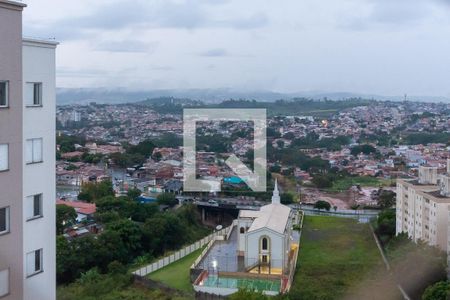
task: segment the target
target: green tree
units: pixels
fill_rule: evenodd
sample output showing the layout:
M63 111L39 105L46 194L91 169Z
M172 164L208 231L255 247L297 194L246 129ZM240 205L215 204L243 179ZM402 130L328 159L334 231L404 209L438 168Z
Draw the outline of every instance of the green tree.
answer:
M269 172L280 173L281 171L281 166L277 165L272 165L274 166L271 166L269 170L271 171Z
M330 176L325 175L321 174L317 174L313 176L312 182L316 187L321 188L329 188L333 186L333 183Z
M422 300L445 300L450 299L450 283L447 281L440 281L440 282L434 284L434 285L430 286L427 288L422 296Z
M281 203L284 204L292 204L294 201L294 196L290 193L282 193L280 196Z
M322 200L317 201L314 205L314 208L319 210L324 209L328 211L331 209L331 204L329 202Z
M110 181L103 181L98 183L96 182L91 182L83 183L81 187L81 190L78 196L78 199L83 200L89 202L95 202L101 198L108 196L114 196L115 194L112 186L112 182Z
M379 236L385 235L389 237L391 237L395 235L396 229L396 215L395 210L391 209L386 209L379 213L377 220L377 232Z
M57 234L61 234L63 233L65 228L76 223L77 214L74 208L63 204L59 204L57 205L56 206L56 230Z
M118 233L127 252L129 262L133 257L139 255L141 248L141 238L142 234L141 230L138 225L134 222L127 219L122 219L118 221L111 223L107 225L107 230L112 231Z
M361 145L355 146L351 148L351 153L353 156L357 156L361 153L368 155L366 154L376 153L376 148L371 145L367 144L365 144Z
M127 192L127 197L128 197L133 200L136 200L142 193L142 191L140 189L136 188L130 188Z
M178 200L176 199L175 194L171 193L162 193L157 196L157 200L158 204L163 205L176 206L174 205L178 204Z
M155 144L150 140L146 140L141 142L137 145L135 146L130 146L126 151L127 154L139 154L146 158L150 157L155 147Z
M396 197L396 193L392 191L386 190L381 190L379 196L377 203L382 209L389 208L391 208L394 204L395 206Z

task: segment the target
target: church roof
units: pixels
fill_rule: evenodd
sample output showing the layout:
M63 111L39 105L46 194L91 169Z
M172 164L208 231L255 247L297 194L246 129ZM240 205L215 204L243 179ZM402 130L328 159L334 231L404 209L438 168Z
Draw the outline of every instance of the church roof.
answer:
M248 232L252 232L263 228L267 228L284 235L289 218L291 210L290 208L284 205L280 204L268 204L270 205L263 206L259 212L259 216L255 219L248 231Z
M248 210L240 210L239 215L240 218L255 218L259 217L261 213L260 211Z
M285 229L289 220L291 208L280 203L280 199L277 180L275 180L275 185L272 198L272 203L264 206L258 211L242 210L238 213L240 218L253 218L255 219L247 232L252 232L263 228L267 228L281 234L285 234Z

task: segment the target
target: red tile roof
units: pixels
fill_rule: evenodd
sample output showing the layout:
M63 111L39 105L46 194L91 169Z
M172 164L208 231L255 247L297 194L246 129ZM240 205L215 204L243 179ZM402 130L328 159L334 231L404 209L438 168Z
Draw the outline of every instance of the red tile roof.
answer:
M79 213L87 215L94 214L96 211L96 205L93 203L87 203L79 201L71 201L57 200L56 204L59 205L64 205L72 207L76 210L77 213Z

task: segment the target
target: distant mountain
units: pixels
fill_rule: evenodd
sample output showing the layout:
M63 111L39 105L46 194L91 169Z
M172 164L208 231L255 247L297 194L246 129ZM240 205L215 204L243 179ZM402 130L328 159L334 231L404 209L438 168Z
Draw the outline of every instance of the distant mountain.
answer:
M324 92L316 91L292 93L281 93L269 91L242 91L225 88L219 89L190 89L158 90L141 91L137 90L96 88L92 89L83 88L77 89L59 88L57 91L57 102L59 105L76 104L87 104L91 102L106 104L114 104L138 102L148 99L164 97L170 97L202 101L208 103L218 103L225 100L234 99L248 99L260 101L272 102L281 99L305 98L339 100L355 98L383 100L401 101L404 100L404 96L387 96L364 94L345 92ZM443 97L421 96L408 96L408 101L441 102L449 102L450 99Z

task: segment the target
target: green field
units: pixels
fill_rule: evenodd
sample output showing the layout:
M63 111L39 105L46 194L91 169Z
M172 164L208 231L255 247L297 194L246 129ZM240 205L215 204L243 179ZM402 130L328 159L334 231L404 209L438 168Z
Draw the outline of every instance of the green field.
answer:
M351 187L355 185L359 185L363 187L376 187L389 186L395 181L387 179L382 179L374 177L368 176L360 176L356 177L348 177L334 181L332 187L327 190L333 192L339 192L348 190Z
M190 292L193 291L192 285L190 281L190 267L194 262L200 255L203 249L203 248L200 249L169 265L155 272L150 274L148 277L153 280L159 281L170 287L184 291Z
M359 223L355 220L335 217L318 217L306 216L303 227L296 273L290 293L290 299L352 299L365 298L372 288L375 291L382 287L384 292L389 290L389 296L385 294L379 298L375 297L371 294L371 299L396 299L396 291L392 284L385 282L386 275L380 254L368 225Z

